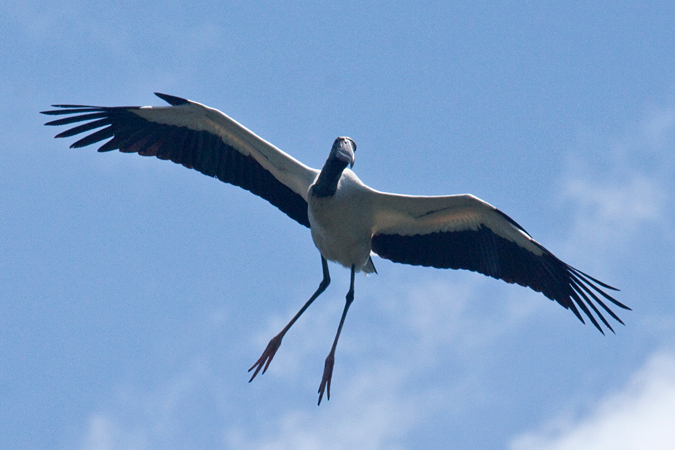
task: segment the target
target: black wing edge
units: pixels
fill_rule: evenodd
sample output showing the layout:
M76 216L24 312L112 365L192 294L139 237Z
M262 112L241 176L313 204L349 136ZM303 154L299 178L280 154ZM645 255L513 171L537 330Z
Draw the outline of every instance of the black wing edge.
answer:
M173 106L176 106L189 103L189 100L183 98L155 92L155 95L168 103Z
M471 270L494 278L528 287L559 303L566 309L570 309L581 322L585 323L579 308L588 317L593 325L604 335L603 329L595 316L614 334L614 330L605 318L601 309L618 322L625 325L621 319L607 306L606 301L626 310L631 309L605 292L619 290L594 278L565 263L541 246L543 254L537 255L496 234L486 227L482 227L477 230L470 230L455 232L440 232L423 235L405 236L394 234L376 234L372 239L372 250L381 257L400 263L442 268Z
M132 112L141 108L136 106L118 107L107 107L71 104L54 104L57 109L40 112L50 116L67 116L44 123L49 126L60 126L85 122L58 134L55 138L65 138L96 130L73 143L70 148L80 148L109 139L98 148L99 153L118 149L126 153L137 153L143 156L154 156L160 159L169 160L231 184L241 187L265 199L302 225L310 227L307 212L307 204L304 198L276 179L251 156L245 156L216 136L206 131L196 131L185 127L155 123ZM159 93L154 94L174 107L190 103L187 99Z

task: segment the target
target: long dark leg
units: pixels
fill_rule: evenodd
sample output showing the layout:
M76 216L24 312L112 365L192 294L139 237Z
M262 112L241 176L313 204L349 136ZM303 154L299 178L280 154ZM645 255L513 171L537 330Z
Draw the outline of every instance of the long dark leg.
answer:
M351 270L350 288L346 296L346 302L338 328L331 350L325 361L324 371L320 387L318 391L319 395L318 404L320 405L325 389L327 395L327 399L330 400L330 388L335 356L335 352L338 341L348 310L354 299L354 289L355 267L353 264Z
M248 370L249 372L255 368L255 371L249 381L250 382L254 379L261 369L264 375L280 345L285 334L297 320L320 294L330 285L330 278L327 261L323 256L321 257L323 272L323 278L319 286L315 292L311 297L284 328L279 334L272 338L261 356L252 367Z

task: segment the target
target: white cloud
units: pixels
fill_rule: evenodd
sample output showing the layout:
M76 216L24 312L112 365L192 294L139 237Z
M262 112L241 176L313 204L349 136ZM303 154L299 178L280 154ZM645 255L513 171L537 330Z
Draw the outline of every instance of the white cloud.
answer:
M568 200L576 202L575 213L576 218L573 231L574 241L588 245L604 247L612 243L621 242L640 232L640 228L662 221L666 202L666 194L660 181L646 174L636 173L613 180L604 180L591 177L570 178L566 181L564 195Z
M374 283L360 290L359 299L370 303L367 309L380 312L376 327L370 328L367 323L353 324L341 339L337 364L344 364L335 376L341 378L333 387L333 398L318 410L282 411L263 435L241 428L229 432L226 439L228 449L339 449L348 448L371 449L399 449L419 425L431 421L435 417L454 417L457 421L478 402L484 402L489 397L481 380L488 368L480 361L492 353L488 348L523 321L540 303L519 298L515 301L504 300L495 305L483 305L475 299L482 298L496 285L483 277L453 273L460 281L451 282L435 276L416 277L390 265L389 283ZM323 335L324 320L303 325L302 335ZM444 375L449 360L455 369L449 380ZM420 379L439 380L444 382L420 383ZM344 366L355 368L353 372L345 372ZM302 356L295 354L293 360L303 360ZM513 288L521 295L522 289Z
M642 134L646 139L650 148L657 149L667 148L674 141L675 125L675 108L656 108L648 114L642 124Z
M331 402L325 400L319 409L314 405L307 409L279 412L265 434L253 433L248 427L230 430L226 437L227 447L237 449L340 449L344 448L375 449L395 449L402 438L424 418L440 407L428 399L428 392L413 392L405 386L410 386L416 373L435 363L424 358L405 364L394 364L402 356L410 362L410 357L437 345L435 341L446 336L437 329L444 312L439 310L436 320L430 323L426 308L415 309L409 306L420 298L414 293L399 292L395 295L391 292L378 292L366 287L371 280L359 279L364 288L359 290L357 300L371 303L368 308L385 307L384 322L391 319L399 324L406 316L410 321L422 323L433 340L420 340L414 332L390 345L382 345L382 322L374 329L354 326L354 316L348 332L343 333L338 351ZM342 305L330 298L332 305L312 314L311 319L303 321L295 332L307 336L312 336L330 344ZM311 360L321 366L324 361L316 358L317 353L327 352L329 348L318 350L314 338L286 350L279 358L277 371L292 370L299 377L307 377L307 372L298 370L299 361ZM389 317L391 303L405 310ZM455 294L461 304L466 290L460 287ZM442 288L433 285L421 288L448 291L449 286ZM352 373L344 369L347 365L356 369ZM293 361L292 367L285 366L288 358ZM335 297L336 293L331 292L323 295ZM293 382L284 376L283 383Z
M661 450L672 449L675 438L675 362L675 355L671 353L662 353L652 356L646 364L623 389L616 393L610 394L600 402L588 416L572 422L565 419L559 419L542 430L526 433L515 438L510 445L510 450L579 450L607 450L640 449Z
M561 179L560 201L568 205L573 220L572 231L568 241L572 251L588 254L597 251L611 249L619 254L628 252L632 242L652 233L658 233L667 239L671 234L673 193L673 181L675 177L675 166L672 156L672 148L675 144L675 108L664 108L648 113L638 126L628 130L624 136L617 139L601 138L587 138L580 146L580 150L571 155L566 173Z
M83 450L141 450L147 448L147 438L141 433L135 432L129 432L121 428L109 418L101 414L95 414L90 418L88 432L82 447Z
M118 433L107 418L97 414L90 417L88 434L85 439L83 450L110 450L116 447L114 436Z
M675 109L663 108L651 112L634 128L618 139L600 139L601 143L583 144L583 148L599 145L606 148L594 161L581 152L575 154L561 183L561 197L570 207L573 219L573 230L568 239L568 247L582 258L599 250L621 254L637 254L636 243L650 249L652 245L667 245L675 241L672 234L675 169L672 149L675 144ZM572 450L671 449L675 439L675 353L660 352L653 355L620 391L608 393L585 414L566 412L538 429L524 433L512 439L509 448L513 450ZM641 314L642 320L650 324L650 332L660 328L667 339L672 339L672 327L666 326L673 320L661 309Z
M260 408L260 416L251 421L233 423L230 411L234 393L225 393L219 404L192 408L192 397L200 398L200 391L222 392L223 386L212 376L220 370L209 368L210 363L198 358L177 372L166 374L166 380L154 389L126 387L110 407L92 415L84 440L83 450L174 448L191 438L175 435L191 421L207 420L205 414L215 415L213 434L224 449L331 449L336 448L399 449L419 426L437 417L460 417L478 401L483 402L489 397L480 383L486 367L480 361L491 351L484 351L522 320L533 309L511 308L508 301L501 302L485 314L475 298L483 296L495 286L490 280L468 274L449 282L430 275L416 281L414 275L396 277L398 270L388 275L389 282L373 283L362 279L359 300L370 304L352 318L354 322L341 339L331 401L316 407L314 394L311 403L288 402L287 408ZM277 368L258 383L267 383L271 390L289 393L300 385L305 389L308 383L316 390L319 379L306 380L317 371L306 371L308 365L322 366L325 349L316 343L316 337L330 344L342 304L333 297L329 307L321 307L295 331L309 342L291 346L277 356L272 366ZM444 380L449 360L455 369L449 382L419 383L419 379ZM254 405L262 399L251 389L245 401ZM377 326L368 327L370 320L377 320ZM188 419L185 411L198 414Z
M333 449L356 448L367 450L376 449L396 449L398 441L423 417L423 403L404 395L396 395L395 390L402 391L400 381L395 380L401 372L396 368L391 367L386 370L377 369L366 376L363 372L355 375L344 385L348 388L339 393L340 401L331 400L331 404L322 405L323 409L283 412L275 421L269 432L262 436L251 434L255 427L246 430L240 429L231 431L226 438L226 448L279 450L286 449Z
M451 271L434 271L420 279L419 274L408 276L403 275L409 268L396 268L401 274L392 275L407 280L396 287L398 291L385 295L378 308L388 313L390 322L396 321L402 324L411 343L415 343L415 354L418 359L427 355L432 361L436 359L435 354L451 346L456 354L473 358L476 351L486 348L506 333L513 330L533 313L548 304L541 301L540 294L516 286L506 287L503 282L474 273Z

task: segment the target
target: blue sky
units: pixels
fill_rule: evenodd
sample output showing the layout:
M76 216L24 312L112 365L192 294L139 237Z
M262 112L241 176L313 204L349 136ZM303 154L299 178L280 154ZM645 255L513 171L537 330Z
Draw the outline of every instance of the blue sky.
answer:
M427 2L409 3L251 2L37 2L26 0L7 4L0 13L2 152L0 179L0 448L80 449L84 450L221 448L226 449L595 449L670 448L675 439L675 176L675 7L665 2ZM266 374L249 384L247 371L268 342L313 292L321 278L320 259L307 230L249 193L173 164L136 156L67 148L73 140L57 140L39 112L58 102L109 105L160 105L154 91L186 97L219 109L306 164L320 168L336 135L349 135L359 144L355 171L366 184L383 191L430 195L470 192L502 209L563 260L621 289L617 298L634 309L620 314L627 324L604 336L540 294L472 273L408 267L377 259L378 276L357 276L356 295L338 349L330 401L316 407L317 389L348 286L348 271L331 264L333 284L291 330Z

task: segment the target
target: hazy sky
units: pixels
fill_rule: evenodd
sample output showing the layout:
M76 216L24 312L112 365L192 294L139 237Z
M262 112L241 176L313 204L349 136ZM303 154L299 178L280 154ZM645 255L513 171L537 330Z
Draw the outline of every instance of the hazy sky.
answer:
M297 2L285 7L281 2L11 1L0 9L2 156L0 173L0 449L106 450L129 449L492 449L525 450L673 448L675 441L675 76L675 5L665 1L467 2ZM215 107L308 165L320 168L336 135L350 135L358 145L354 170L365 183L381 191L430 195L472 193L503 210L564 261L622 290L617 298L634 309L619 312L626 325L605 336L542 295L473 273L410 267L375 258L378 275L356 277L356 295L338 347L330 401L316 405L319 382L348 288L348 270L331 264L332 285L291 330L267 372L249 384L247 371L268 343L312 293L321 279L320 259L307 230L252 194L173 164L139 156L68 148L74 139L53 140L58 129L43 126L50 104L160 105L154 91L186 97Z

